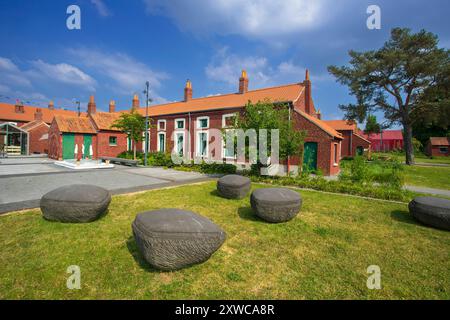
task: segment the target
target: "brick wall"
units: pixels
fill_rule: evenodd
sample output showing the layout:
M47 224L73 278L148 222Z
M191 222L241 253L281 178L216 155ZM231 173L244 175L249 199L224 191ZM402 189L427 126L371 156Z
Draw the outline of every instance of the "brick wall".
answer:
M358 147L362 147L365 149L369 149L369 151L371 147L371 143L363 139L361 139L358 135L354 135L353 133L352 144L352 152L353 156L355 156L357 155L357 151L356 151Z
M49 129L48 144L49 150L48 154L49 158L55 159L58 160L62 158L62 136L60 131L59 130L55 120L53 120L51 125Z
M38 153L42 154L50 152L49 151L49 141L48 136L49 132L49 128L46 124L42 123L42 124L36 127L35 127L28 131L29 137L29 153L32 154Z
M96 139L96 144L92 143L98 147L94 149L95 158L106 156L109 157L117 157L121 153L127 151L127 135L123 133L115 131L101 131L97 133ZM117 137L117 145L110 145L109 141L110 137ZM137 150L140 151L143 149L142 148Z

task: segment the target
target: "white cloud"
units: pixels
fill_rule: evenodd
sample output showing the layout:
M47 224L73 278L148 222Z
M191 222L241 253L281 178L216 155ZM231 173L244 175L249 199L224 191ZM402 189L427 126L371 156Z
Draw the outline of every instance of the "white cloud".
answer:
M282 62L275 67L272 67L267 58L258 56L250 56L244 57L230 53L227 47L219 49L205 69L206 75L210 80L227 84L232 88L238 86L238 80L241 74L241 70L245 69L249 77L249 86L253 89L284 84L299 82L303 81L305 76L306 68L297 64L292 61L286 61ZM315 75L311 74L312 83L331 79L327 74L321 75Z
M102 0L91 0L91 2L96 8L98 12L101 16L106 17L111 15L111 11L109 9Z
M41 60L31 62L32 66L34 66L36 70L40 71L39 75L43 75L51 79L64 83L77 85L85 87L90 91L95 91L96 81L90 76L82 71L78 68L66 63L54 64L50 64L45 62Z
M175 0L171 1L161 0L144 0L148 13L164 15L172 19L181 30L188 31L198 35L213 33L225 35L236 34L267 40L282 36L287 36L314 28L325 20L325 5L330 0L285 0L281 1L265 0L189 0Z
M127 94L140 93L144 88L145 82L149 80L152 98L155 102L162 102L166 100L158 95L157 91L161 86L161 81L168 78L167 74L163 72L156 72L143 63L138 61L127 55L122 53L106 53L101 51L86 48L68 49L69 53L79 59L87 67L107 77L113 84L104 84L111 87L112 89L122 94Z

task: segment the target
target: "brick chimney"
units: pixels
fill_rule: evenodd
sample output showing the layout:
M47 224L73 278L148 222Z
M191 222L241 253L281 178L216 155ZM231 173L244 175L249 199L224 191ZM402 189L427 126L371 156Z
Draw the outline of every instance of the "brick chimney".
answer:
M132 101L132 110L138 110L140 107L139 99L137 94L135 94Z
M309 75L309 71L307 68L305 78L303 84L305 87L305 111L307 114L311 114L312 112L312 107L311 88L311 83Z
M24 113L25 111L24 107L21 101L17 100L16 102L15 109L15 113Z
M188 79L186 82L186 84L184 90L184 101L186 102L192 99L193 92L192 88L192 84L190 80Z
M34 115L34 119L37 120L43 120L43 116L42 109L38 108L37 107Z
M96 112L96 105L95 100L93 95L91 96L90 97L87 109L88 114L95 114Z
M109 104L109 113L114 113L115 111L115 101L113 100L111 100Z
M55 109L54 106L54 102L52 101L50 101L48 105L48 109L50 110L54 110Z
M239 93L242 94L248 92L248 88L249 80L247 76L247 74L245 70L242 70L241 76L239 79Z

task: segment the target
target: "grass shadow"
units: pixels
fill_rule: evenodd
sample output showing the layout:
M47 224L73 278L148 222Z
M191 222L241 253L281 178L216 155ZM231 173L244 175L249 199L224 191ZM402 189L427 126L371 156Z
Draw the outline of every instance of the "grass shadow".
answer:
M408 224L415 225L422 225L416 221L408 211L400 210L395 210L391 212L391 218L397 221Z
M147 262L143 256L139 251L133 236L130 236L127 240L127 248L133 258L139 266L147 272L156 273L163 273L163 271L161 271L153 267L149 264Z
M238 210L238 214L241 219L255 222L266 223L266 222L254 214L254 213L251 207L240 207Z

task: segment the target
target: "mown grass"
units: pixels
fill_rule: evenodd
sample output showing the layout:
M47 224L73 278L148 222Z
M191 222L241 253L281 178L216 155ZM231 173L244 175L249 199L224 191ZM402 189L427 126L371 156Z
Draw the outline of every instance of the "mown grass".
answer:
M266 223L254 217L249 206L249 199L228 200L217 197L214 182L114 197L107 215L90 224L64 224L45 221L38 210L0 216L0 299L352 299L450 299L450 233L417 224L409 215L405 204L363 199L347 196L326 194L310 191L300 191L304 201L300 216L287 223L274 225ZM205 263L175 272L160 272L148 266L137 251L131 232L131 223L138 212L165 207L173 207L192 210L211 219L225 230L228 236L223 246ZM382 290L369 290L366 286L368 265L379 265L382 273ZM66 289L67 269L68 265L78 265L81 269L81 290Z
M432 167L410 166L405 166L405 183L408 185L421 186L433 188L443 189L450 190L450 167Z
M431 158L423 154L419 153L420 154L415 154L415 162L417 163L438 164L449 164L450 166L450 157L441 156L437 157L433 157ZM405 154L401 153L396 153L392 152L390 153L374 152L372 153L375 157L378 156L382 156L387 157L394 158L401 162L405 162Z

